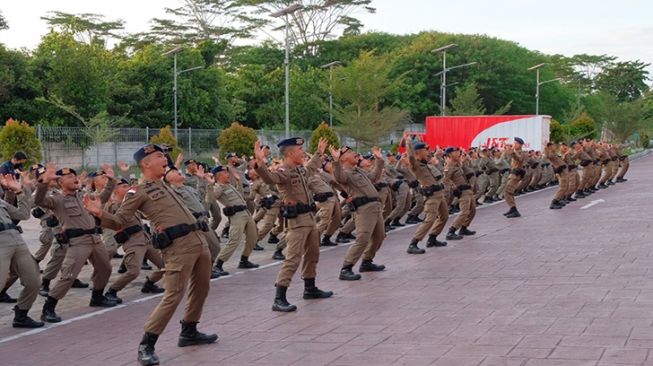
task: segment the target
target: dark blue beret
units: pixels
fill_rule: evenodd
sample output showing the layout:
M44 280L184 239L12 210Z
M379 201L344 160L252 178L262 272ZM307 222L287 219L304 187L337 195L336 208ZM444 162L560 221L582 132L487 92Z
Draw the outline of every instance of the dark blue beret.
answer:
M99 171L95 171L88 174L87 177L92 178L96 178L94 177L105 175L106 173L104 171L100 170Z
M133 154L133 158L138 164L142 160L147 156L158 151L159 152L165 152L164 149L157 145L152 144L148 144L143 146L139 149Z
M184 162L184 166L187 166L191 164L197 164L197 161L193 159L189 159Z
M415 151L428 148L427 147L427 145L425 143L421 142L415 142L413 146L413 150Z
M74 169L68 168L63 168L57 171L56 170L56 175L59 176L63 176L71 174L76 175L77 175L76 171Z
M281 141L277 144L277 147L281 147L296 146L303 146L304 144L304 139L300 137L292 137L294 138L285 139Z
M525 144L523 139L519 138L520 137L516 137L515 136L514 141L523 145Z
M227 168L221 165L216 165L211 171L211 173L215 175L216 174L223 171L227 171Z
M448 155L458 150L456 147L447 147L445 150L445 155Z

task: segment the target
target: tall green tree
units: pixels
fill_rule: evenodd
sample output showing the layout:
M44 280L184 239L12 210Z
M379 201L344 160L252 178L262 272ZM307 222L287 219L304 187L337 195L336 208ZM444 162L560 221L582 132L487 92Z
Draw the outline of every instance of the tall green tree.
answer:
M51 29L66 34L70 34L79 42L90 44L94 42L101 42L105 43L108 38L119 39L123 36L119 33L124 29L124 21L119 19L110 21L105 21L103 15L91 13L74 14L57 11L53 11L42 17Z
M408 113L391 103L388 99L396 90L402 86L403 77L390 78L390 73L392 66L392 59L388 56L377 56L372 52L364 52L348 66L334 70L334 79L339 81L333 85L333 94L337 103L334 112L334 116L339 123L338 129L347 136L354 138L357 142L366 145L378 144L391 130L400 129L409 119Z
M649 80L649 73L646 69L650 64L638 60L634 61L618 62L606 68L597 76L596 85L599 90L607 92L615 96L618 101L627 101L632 102L642 97L649 88L646 82Z
M8 23L2 14L1 10L0 13L0 30L8 29L9 27Z

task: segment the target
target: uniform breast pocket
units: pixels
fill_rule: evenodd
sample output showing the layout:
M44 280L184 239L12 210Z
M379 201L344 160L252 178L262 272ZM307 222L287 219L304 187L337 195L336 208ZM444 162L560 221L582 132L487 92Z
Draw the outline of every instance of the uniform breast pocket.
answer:
M360 187L364 186L367 182L367 180L361 175L356 175L352 177L352 182L355 186Z
M69 202L65 202L64 204L64 208L68 216L72 217L79 216L82 214L81 209L77 203L78 202L71 201Z

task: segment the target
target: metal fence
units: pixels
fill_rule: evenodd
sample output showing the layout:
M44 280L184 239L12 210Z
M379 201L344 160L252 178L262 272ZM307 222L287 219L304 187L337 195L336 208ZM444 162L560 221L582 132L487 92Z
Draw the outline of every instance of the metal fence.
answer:
M48 127L38 125L38 137L41 142L44 161L53 162L61 166L80 167L96 167L106 163L115 165L120 161L131 162L133 153L141 146L149 142L151 137L159 134L160 129L146 128L120 128L100 130L91 130L80 127ZM208 161L217 154L219 147L217 143L217 139L222 129L191 129L178 129L177 143L183 150L186 157ZM273 154L277 153L276 144L285 137L284 131L272 130L256 130L257 135L263 143L271 146ZM388 136L381 144L386 147L400 140L402 132L398 131ZM292 131L290 135L302 137L309 142L312 131ZM356 140L340 135L341 143L357 147ZM107 141L94 145L93 141Z

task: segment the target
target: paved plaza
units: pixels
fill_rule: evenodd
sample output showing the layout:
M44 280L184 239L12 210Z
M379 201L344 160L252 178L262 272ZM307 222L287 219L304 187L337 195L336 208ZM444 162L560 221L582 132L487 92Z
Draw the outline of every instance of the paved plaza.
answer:
M271 312L275 277L280 265L270 259L274 246L266 244L266 252L254 254L253 260L266 266L257 270L237 272L234 257L225 268L236 274L213 282L199 330L218 333L221 339L214 345L182 348L176 347L181 311L176 314L156 346L163 365L450 365L454 366L653 365L653 235L651 231L653 156L633 161L628 182L611 187L560 210L549 210L553 189L516 198L523 218L509 220L500 215L508 209L503 202L479 209L471 228L479 234L450 244L445 248L429 249L423 256L404 253L415 227L390 232L375 262L389 267L383 272L363 275L363 280L352 283L337 280L346 245L322 251L318 271L318 287L336 292L330 300L301 300L302 282L298 275L287 293L290 302L298 306L298 312L286 314ZM11 329L11 304L0 304L0 365L135 365L137 345L143 332L143 323L160 298L139 293L144 274L134 285L121 293L126 303L118 307L104 310L87 307L91 291L74 289L60 302L59 311L65 322L30 331ZM26 236L32 246L36 245L38 232L34 221L29 223ZM40 297L29 315L38 318L43 301ZM89 281L90 269L85 268L81 279ZM10 293L15 296L18 285Z

